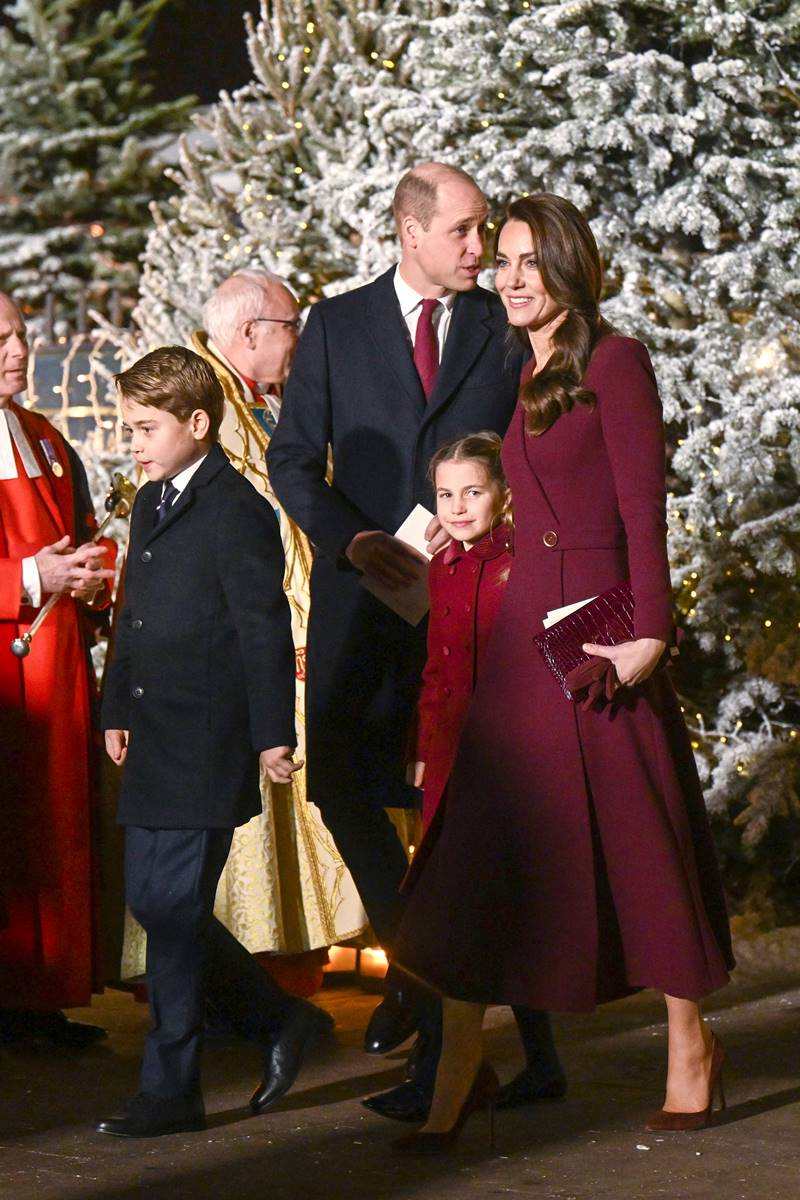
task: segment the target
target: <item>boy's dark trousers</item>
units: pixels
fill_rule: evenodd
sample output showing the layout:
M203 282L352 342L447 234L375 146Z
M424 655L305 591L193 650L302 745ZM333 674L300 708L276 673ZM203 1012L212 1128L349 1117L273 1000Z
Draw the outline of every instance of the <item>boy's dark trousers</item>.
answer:
M216 1011L227 1018L241 1036L265 1046L280 1027L294 1001L265 972L235 937L212 915L217 885L229 852L233 829L154 829L131 825L126 828L125 859L126 897L131 912L147 932L147 979L153 1026L146 1039L141 1073L140 1094L185 1108L187 1118L203 1114L199 1077L199 1063L206 998Z

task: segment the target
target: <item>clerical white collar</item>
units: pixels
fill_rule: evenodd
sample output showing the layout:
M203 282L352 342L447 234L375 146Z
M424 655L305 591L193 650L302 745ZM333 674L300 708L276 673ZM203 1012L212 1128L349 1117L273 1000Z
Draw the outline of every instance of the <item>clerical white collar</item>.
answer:
M424 297L415 290L406 282L401 273L400 264L395 268L394 281L394 286L403 317L407 317L412 312L422 303ZM448 291L438 298L446 309L451 310L453 305L456 293L452 291Z
M40 477L42 473L16 412L12 406L0 408L0 480L9 480L18 478L18 471L14 451L15 445L28 478Z

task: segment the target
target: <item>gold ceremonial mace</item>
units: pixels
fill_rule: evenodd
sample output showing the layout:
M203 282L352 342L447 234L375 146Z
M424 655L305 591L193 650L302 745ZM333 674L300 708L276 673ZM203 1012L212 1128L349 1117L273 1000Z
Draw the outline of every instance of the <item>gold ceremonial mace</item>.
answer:
M112 474L112 481L104 502L106 514L91 540L97 542L108 524L115 517L126 517L130 512L138 488L119 471ZM13 640L10 646L11 651L17 658L25 658L30 652L32 639L50 612L60 600L62 593L53 593L38 614L25 634Z

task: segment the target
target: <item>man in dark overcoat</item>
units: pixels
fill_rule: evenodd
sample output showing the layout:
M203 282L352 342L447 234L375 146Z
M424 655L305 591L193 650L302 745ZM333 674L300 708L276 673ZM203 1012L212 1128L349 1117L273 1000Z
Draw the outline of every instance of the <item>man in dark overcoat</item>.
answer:
M326 1013L285 993L213 914L215 891L236 828L260 812L259 767L276 783L286 783L295 769L295 662L289 607L283 591L284 557L278 525L270 505L229 462L217 439L223 412L223 391L210 365L184 347L164 347L149 354L117 377L135 458L149 478L133 505L123 607L102 705L106 747L114 762L125 763L118 818L125 827L125 876L127 905L147 932L147 983L153 1026L146 1039L139 1089L124 1115L100 1121L98 1131L121 1136L143 1137L202 1128L205 1120L198 1068L205 1000L242 1035L262 1047L265 1078L250 1103L259 1112L291 1086L309 1037L332 1024Z
M420 796L405 780L408 736L425 656L425 624L409 625L360 585L363 575L395 590L420 574L420 558L392 535L417 503L433 510L433 491L426 475L431 457L441 445L467 433L487 429L504 434L515 405L521 360L505 344L506 320L500 299L477 285L488 209L485 198L468 174L441 163L425 163L405 174L395 192L394 213L401 244L400 262L371 284L313 306L287 383L281 415L267 453L269 474L275 495L315 546L308 642L307 721L308 788L352 874L381 943L390 952L401 911L399 889L408 861L385 808L418 805ZM421 996L400 985L390 970L386 997L370 1021L364 1048L375 1053L389 1051L422 1024L431 1048L417 1065L416 1085L371 1100L373 1109L402 1120L424 1117L438 1054L429 1008ZM326 480L329 450L333 461L332 483Z

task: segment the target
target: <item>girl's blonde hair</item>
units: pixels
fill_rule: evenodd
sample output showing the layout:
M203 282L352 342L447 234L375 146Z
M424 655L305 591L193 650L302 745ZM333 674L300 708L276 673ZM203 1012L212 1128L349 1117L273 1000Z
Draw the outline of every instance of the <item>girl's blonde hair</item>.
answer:
M436 472L439 466L446 462L455 462L476 461L484 467L491 482L498 485L505 498L501 512L503 520L511 522L511 504L510 495L501 460L502 440L496 433L489 431L482 431L477 433L466 435L443 446L436 452L431 460L428 471L428 478L435 489Z

